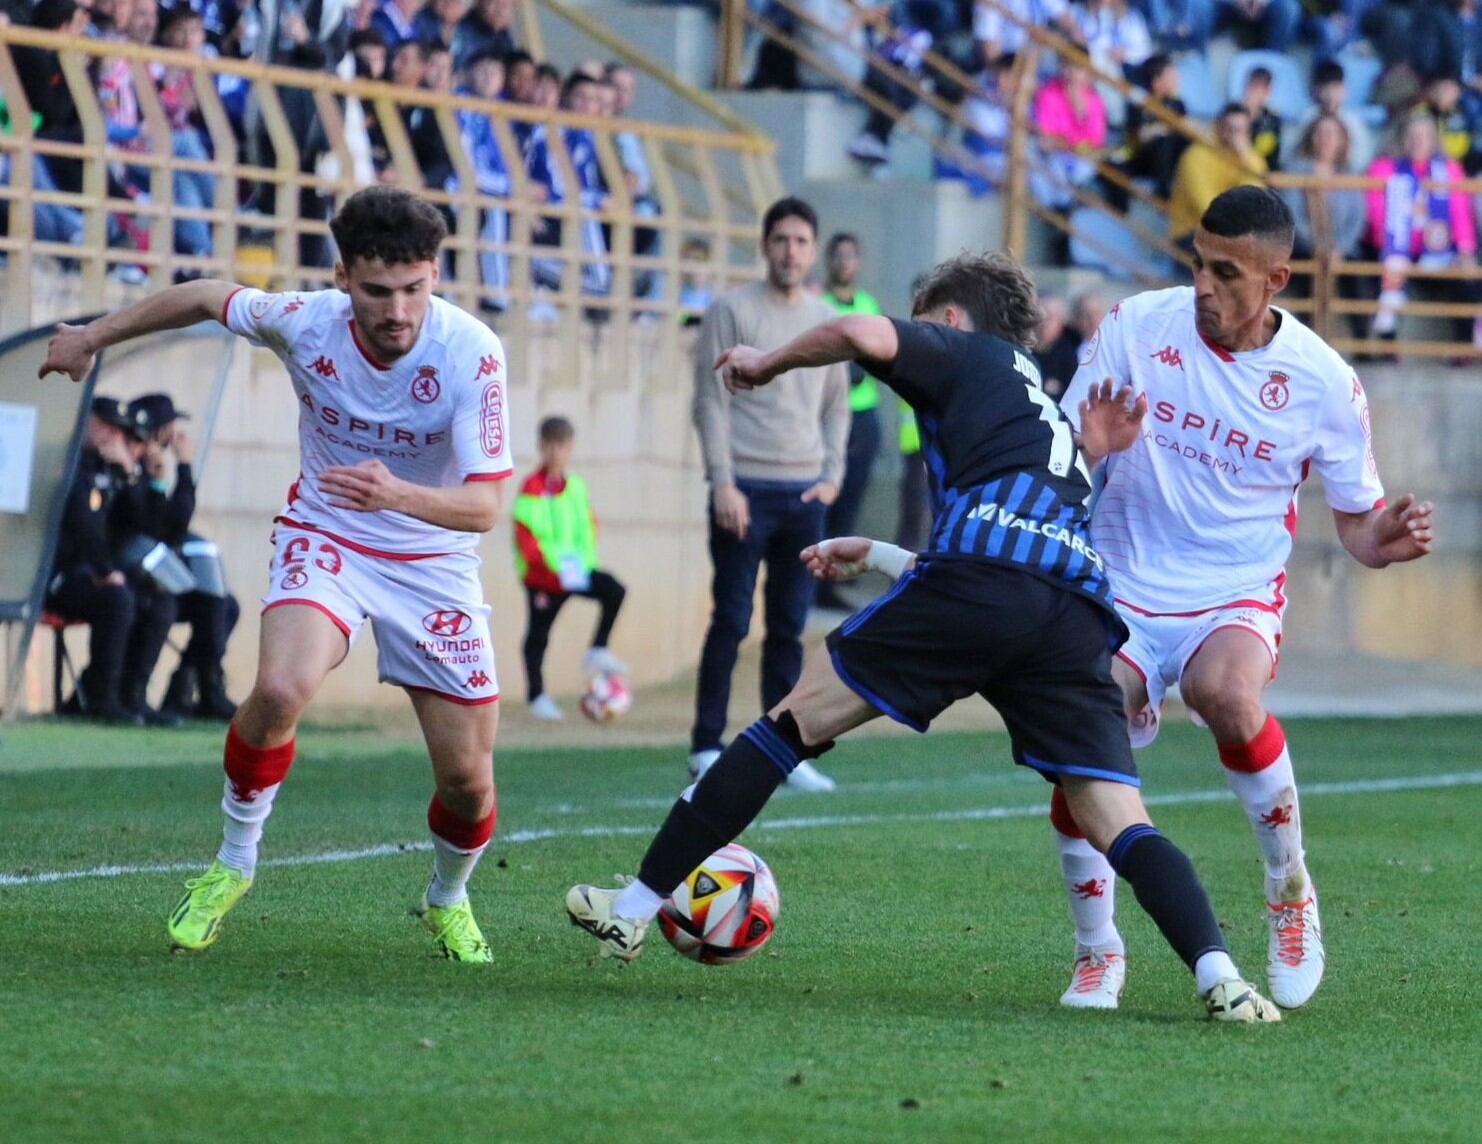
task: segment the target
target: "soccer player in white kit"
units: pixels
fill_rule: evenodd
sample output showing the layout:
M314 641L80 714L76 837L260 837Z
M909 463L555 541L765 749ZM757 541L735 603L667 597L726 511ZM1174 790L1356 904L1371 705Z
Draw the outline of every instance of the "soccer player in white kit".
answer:
M1213 734L1227 779L1247 814L1265 862L1270 996L1286 1009L1304 1005L1320 983L1325 963L1316 896L1305 862L1295 778L1282 727L1262 706L1263 691L1275 674L1285 600L1285 566L1296 530L1298 489L1311 470L1321 476L1342 546L1370 569L1425 556L1432 544L1432 506L1407 495L1387 504L1371 450L1368 399L1352 368L1305 325L1270 303L1289 281L1294 223L1281 198L1264 188L1242 187L1223 193L1209 206L1194 237L1194 286L1142 293L1112 308L1082 355L1081 367L1062 401L1090 466L1105 460L1105 485L1093 509L1092 539L1107 565L1118 609L1132 633L1114 663L1134 747L1154 740L1165 693L1172 686ZM1085 841L1057 789L1051 809L1077 940L1075 968L1063 1005L1115 1009L1125 978L1125 951L1113 917L1115 877L1105 858Z
M99 350L142 335L212 320L274 352L286 366L299 403L301 469L275 522L269 589L264 599L257 681L227 732L224 842L206 874L190 880L168 923L173 948L200 951L215 942L222 919L252 885L263 827L294 757L296 728L304 709L369 619L376 635L380 679L407 690L431 757L435 788L428 812L435 866L420 912L443 956L462 962L487 963L493 957L468 904L466 884L495 827L496 807L492 754L496 731L498 689L476 553L478 537L494 525L502 506L502 480L512 473L504 351L485 324L433 295L446 226L438 210L405 191L376 186L349 197L331 224L341 260L335 267L336 289L276 295L213 280L180 284L83 327L59 326L40 372L86 377Z

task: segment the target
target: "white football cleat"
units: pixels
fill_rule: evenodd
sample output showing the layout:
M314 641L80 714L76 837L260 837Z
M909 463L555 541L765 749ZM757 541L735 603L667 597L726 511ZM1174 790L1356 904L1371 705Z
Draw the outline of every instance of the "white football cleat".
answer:
M1124 954L1107 950L1095 949L1078 944L1071 983L1060 999L1061 1006L1075 1008L1116 1010L1125 985L1126 967Z
M622 917L613 912L614 905L621 892L620 888L606 889L585 885L575 885L566 894L566 908L572 924L584 929L601 943L601 957L614 957L626 962L634 961L641 953L649 921Z
M583 659L582 666L583 674L589 677L602 673L624 676L630 675L630 667L619 659L607 647L593 647L588 650Z
M1230 978L1219 981L1203 998L1211 1021L1242 1023L1278 1023L1282 1020L1280 1010L1271 1002L1257 992L1253 986L1238 978Z
M688 766L689 773L692 779L699 780L720 757L722 752L720 749L708 749L694 752L690 755Z
M807 760L801 760L787 777L786 785L795 790L819 793L833 792L836 788L836 781L818 770Z
M1283 1008L1294 1009L1306 1003L1317 990L1325 971L1325 950L1322 940L1315 891L1309 891L1306 898L1298 902L1267 903L1267 916L1270 932L1268 951L1268 971L1272 999Z
M543 693L529 704L529 712L534 719L545 721L560 721L564 719L564 712L548 693Z

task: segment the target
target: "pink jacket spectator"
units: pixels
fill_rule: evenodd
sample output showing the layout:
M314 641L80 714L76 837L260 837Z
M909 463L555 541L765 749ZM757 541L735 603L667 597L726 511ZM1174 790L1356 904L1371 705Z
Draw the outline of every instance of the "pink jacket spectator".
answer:
M1068 147L1098 149L1104 147L1107 137L1107 118L1104 103L1093 85L1084 87L1084 116L1078 118L1063 77L1057 76L1046 83L1036 95L1034 110L1035 127L1042 135L1058 138Z
M1461 182L1466 176L1457 161L1437 154L1427 170L1417 175L1409 158L1384 156L1374 161L1367 174L1385 180L1385 186L1367 191L1369 238L1382 257L1400 255L1416 260L1424 256L1469 255L1477 252L1476 228L1468 194L1442 189L1421 190L1419 184L1422 180ZM1427 230L1446 240L1446 245L1426 242Z

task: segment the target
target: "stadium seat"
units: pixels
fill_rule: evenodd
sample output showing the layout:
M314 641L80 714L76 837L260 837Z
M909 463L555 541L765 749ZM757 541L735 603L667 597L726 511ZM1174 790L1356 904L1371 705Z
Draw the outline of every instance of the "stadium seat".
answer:
M1180 77L1180 94L1186 106L1187 115L1194 120L1212 120L1223 105L1214 76L1213 70L1205 56L1198 54L1186 54L1176 64Z
M1148 252L1133 232L1113 216L1092 208L1082 207L1071 213L1071 221L1070 255L1075 266L1098 269L1115 279L1130 280L1136 277L1138 269L1148 262Z
M1227 80L1227 98L1231 101L1241 101L1249 73L1258 67L1266 67L1272 74L1271 109L1288 121L1297 121L1311 103L1307 80L1298 64L1284 54L1268 51L1253 50L1238 53L1231 62Z

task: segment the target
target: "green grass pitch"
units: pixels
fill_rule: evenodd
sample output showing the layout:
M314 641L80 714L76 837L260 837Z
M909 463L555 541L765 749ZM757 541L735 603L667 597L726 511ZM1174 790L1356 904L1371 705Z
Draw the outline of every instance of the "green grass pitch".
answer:
M220 731L156 734L24 725L0 734L0 1138L7 1142L222 1141L430 1142L823 1141L1462 1141L1482 1138L1478 925L1482 918L1482 719L1390 721L1291 721L1289 727L1330 956L1328 978L1312 1004L1274 1028L1209 1026L1190 981L1123 888L1119 912L1130 950L1129 989L1118 1014L1068 1013L1055 1003L1068 978L1071 937L1043 807L1048 787L1008 763L1002 736L952 735L848 741L826 760L842 784L835 796L779 795L745 840L774 867L784 903L777 935L764 954L739 966L706 969L676 957L657 934L636 966L600 963L560 908L567 884L631 870L683 775L679 749L500 752L501 825L472 889L498 963L482 970L440 962L408 911L424 886L429 856L413 851L307 865L301 857L424 840L429 777L420 752L354 729L310 728L270 825L257 884L205 956L170 957L163 925L184 874L136 872L39 882L50 871L206 863L219 839ZM1246 974L1264 976L1260 860L1203 732L1174 725L1140 758L1158 823L1195 858Z

